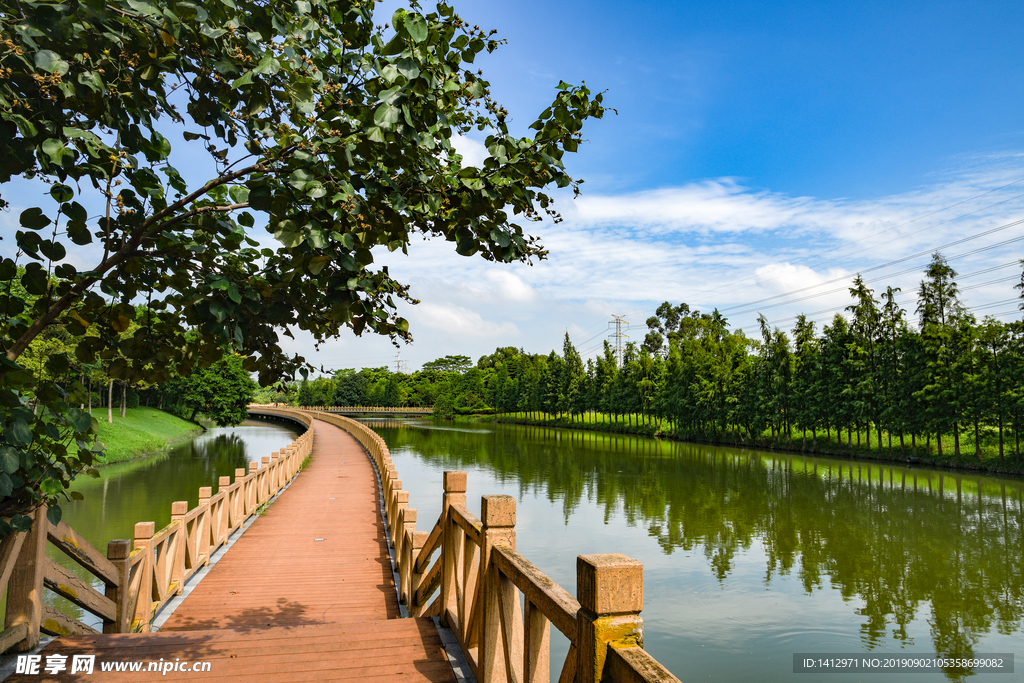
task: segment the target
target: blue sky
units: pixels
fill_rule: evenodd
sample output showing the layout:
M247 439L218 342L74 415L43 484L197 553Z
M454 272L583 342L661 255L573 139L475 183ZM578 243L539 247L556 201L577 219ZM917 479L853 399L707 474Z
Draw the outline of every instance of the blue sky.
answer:
M560 348L566 331L586 357L599 351L613 313L631 320L630 339L643 340L644 322L662 301L683 302L705 311L718 306L734 326L754 334L758 311L784 330L800 311L823 323L849 302L844 286L860 270L876 289L899 285L911 319L921 272L931 251L940 246L963 277L964 299L982 317L1017 318L1014 283L1024 251L1024 205L1024 2L606 2L456 0L456 11L469 23L496 30L509 44L476 60L521 135L552 99L559 79L605 91L606 103L619 113L585 125L586 144L565 159L570 173L586 180L580 199L556 192L564 223L529 225L550 250L550 259L533 265L497 265L456 255L449 243L415 241L408 257L384 252L377 255L423 304L402 309L417 340L400 351L411 370L446 353L479 357L503 345L538 353ZM386 339L345 335L315 351L307 335L283 344L327 369L393 364L397 352ZM484 160L483 133L454 141L468 164ZM4 188L5 197L27 202L34 188L23 182ZM21 207L0 217L0 230L13 230ZM382 24L400 4L394 0L378 4ZM179 134L169 135L177 153L189 154Z
M985 248L1024 235L1024 226L997 229L1024 216L1024 89L1022 83L1024 7L1021 3L741 2L490 2L474 0L456 3L460 16L484 28L496 28L508 44L477 62L522 131L550 100L559 78L606 91L606 103L620 113L586 125L587 144L566 161L571 172L586 179L581 199L559 198L565 223L534 227L551 249L550 260L534 266L497 267L449 255L446 245L424 245L391 267L425 303L408 312L418 341L401 352L413 367L442 353L464 353L474 358L504 344L538 352L559 348L565 331L588 356L598 351L612 313L628 315L633 340L643 339L644 321L662 301L685 302L703 310L720 307L734 325L754 334L758 311L785 330L800 311L823 323L849 301L844 286L855 273L993 229L994 233L943 250L962 275L966 303L1005 320L1016 316L1013 285L1024 243ZM343 339L320 354L330 367L394 361L394 352L376 339ZM900 286L910 319L926 255L867 273L871 287ZM464 139L466 162L482 161L484 149ZM380 9L386 17L396 5L387 1Z

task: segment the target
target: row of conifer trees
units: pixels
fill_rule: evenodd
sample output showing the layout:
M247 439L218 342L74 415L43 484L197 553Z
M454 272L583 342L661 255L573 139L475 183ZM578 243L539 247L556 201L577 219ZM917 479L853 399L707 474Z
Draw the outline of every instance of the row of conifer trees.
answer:
M850 290L852 303L820 330L802 314L790 332L770 327L762 315L756 338L732 329L717 310L709 314L665 302L647 322L650 331L642 344L626 344L620 359L606 341L603 353L585 363L566 335L562 353L536 356L505 348L480 360L489 401L501 413L546 413L568 422L593 421L598 414L626 428L667 432L685 439L816 448L822 443L916 452L923 448L938 455L1020 455L1020 437L1024 424L1024 324L977 318L962 304L955 272L940 254L934 255L919 288L914 319L895 301L899 290L891 287L877 294L858 276Z

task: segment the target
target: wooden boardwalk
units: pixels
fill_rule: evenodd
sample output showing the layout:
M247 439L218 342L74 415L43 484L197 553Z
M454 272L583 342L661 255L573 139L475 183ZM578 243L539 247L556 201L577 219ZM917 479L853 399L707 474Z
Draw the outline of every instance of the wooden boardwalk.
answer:
M48 680L81 680L81 674L45 675L46 655L67 655L68 670L74 654L96 655L95 671L87 680L102 681L152 680L157 673L147 670L148 662L210 662L209 672L169 671L163 679L198 681L332 681L353 680L452 681L456 680L434 625L429 619L400 619L373 468L361 446L341 428L316 420L311 463L195 587L156 634L62 636L44 649L40 672ZM102 662L143 662L141 673L100 671ZM8 681L38 681L38 675L12 675Z

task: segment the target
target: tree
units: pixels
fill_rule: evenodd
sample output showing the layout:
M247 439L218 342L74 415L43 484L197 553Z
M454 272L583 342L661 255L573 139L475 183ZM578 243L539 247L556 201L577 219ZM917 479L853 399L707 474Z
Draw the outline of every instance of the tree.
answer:
M231 355L209 368L197 369L188 376L174 382L170 392L181 414L193 422L200 413L212 420L219 426L230 426L239 424L248 417L247 406L252 401L257 385L243 368L241 356Z
M365 0L314 0L294 3L218 0L198 4L184 0L72 0L64 3L0 0L0 30L8 44L0 65L0 183L17 176L47 183L53 203L24 210L15 243L25 259L23 276L13 258L0 261L0 309L5 311L0 401L9 455L0 455L0 514L27 512L42 502L54 503L75 473L92 464L91 451L76 444L90 434L92 420L77 409L83 388L69 377L60 385L37 377L16 361L33 340L54 324L81 338L89 328L100 332L76 345L77 360L87 364L117 346L125 358L110 369L116 380L164 381L171 366L183 374L214 363L228 346L242 354L242 365L265 383L310 367L281 347L278 330L304 329L318 344L347 328L411 340L407 321L397 314L397 300L411 301L407 287L373 264L373 247L405 251L413 233L452 241L458 253L503 262L544 258L544 248L512 219L541 220L540 211L555 215L546 186L579 188L562 163L563 154L578 149L584 119L603 116L602 95L560 82L555 98L530 127L532 138L510 132L507 111L490 97L489 83L470 67L476 55L499 47L499 39L464 22L447 3L427 13L413 0L385 25ZM488 157L480 167L464 166L451 138L474 129L487 132ZM186 154L217 170L197 182L172 165ZM97 261L80 269L67 251L95 243ZM20 395L32 390L45 408L38 417L25 410ZM69 358L55 354L46 364L51 375L66 376ZM264 248L249 232L264 225L278 243ZM37 299L31 304L13 291L16 279ZM152 315L138 322L134 303L143 299ZM134 320L140 326L129 340L114 340ZM188 150L175 150L178 134Z
M959 290L956 280L957 273L940 253L936 252L927 268L919 290L919 301L917 311L920 317L921 333L927 357L927 384L921 389L921 396L926 405L932 429L936 434L938 453L942 455L942 434L952 431L954 435L954 453L959 457L959 416L957 392L961 365L957 363L959 348L959 321L966 313L959 299Z
M464 373L474 365L468 356L460 355L447 355L443 357L423 364L422 369L427 371L448 372Z

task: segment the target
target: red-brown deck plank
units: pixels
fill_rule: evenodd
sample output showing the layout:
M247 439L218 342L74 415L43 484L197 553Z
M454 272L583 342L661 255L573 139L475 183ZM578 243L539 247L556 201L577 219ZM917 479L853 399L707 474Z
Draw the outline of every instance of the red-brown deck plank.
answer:
M371 463L358 443L343 430L321 421L314 421L314 449L310 464L266 513L251 526L170 617L160 630L199 630L350 622L356 619L384 619L397 617L399 613L379 507L379 492Z
M71 675L67 672L57 675L12 675L6 681L73 680L116 681L152 680L155 675L165 680L214 681L345 681L362 680L453 681L454 677L434 625L425 619L396 619L364 623L373 627L373 633L336 624L289 626L260 629L193 631L171 631L148 634L65 636L48 646L42 655L57 654L66 655L69 665L74 654L96 654L96 664L92 676ZM209 672L169 672L165 675L147 670L149 663L162 661L210 662ZM102 672L102 662L143 662L141 672Z
M289 682L312 681L455 681L435 626L428 619L397 619L399 611L379 507L379 493L372 465L358 443L340 428L315 420L314 448L310 464L195 587L158 633L61 637L40 654L70 655L95 654L97 665L90 681L151 680L154 675L168 680ZM210 661L210 672L146 672L149 661ZM100 671L102 661L145 661L141 673ZM42 674L48 680L82 680L65 672L56 676ZM39 676L13 675L7 681L39 681Z

